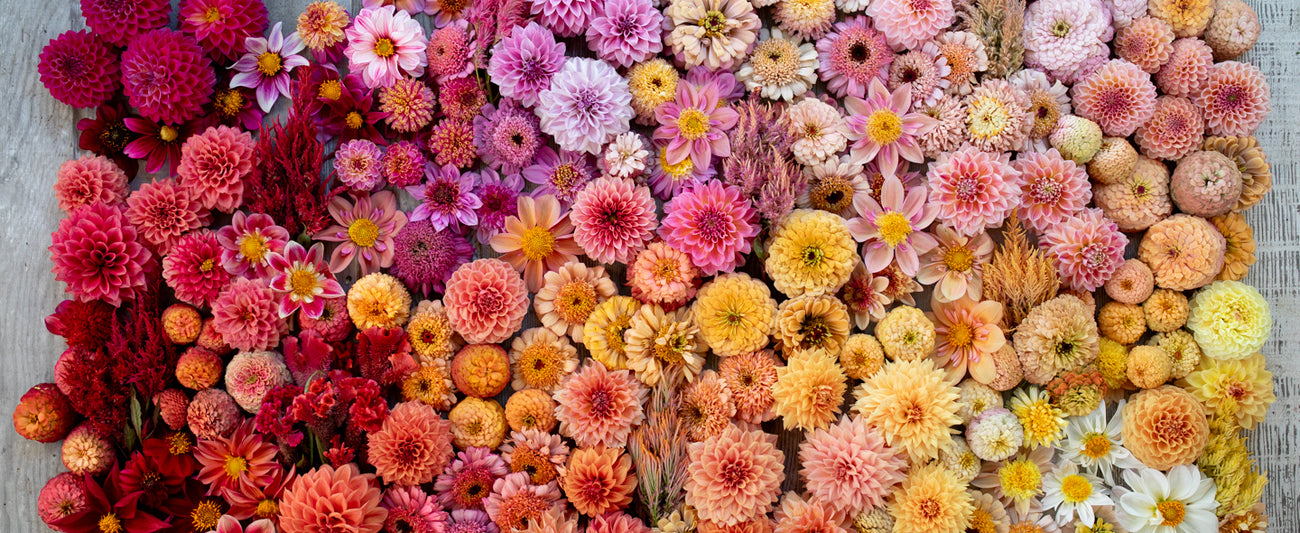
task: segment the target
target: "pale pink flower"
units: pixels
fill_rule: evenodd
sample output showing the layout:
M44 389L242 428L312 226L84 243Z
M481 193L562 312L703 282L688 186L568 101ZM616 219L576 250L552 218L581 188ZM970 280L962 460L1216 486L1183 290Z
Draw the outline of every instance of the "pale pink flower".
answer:
M933 232L938 241L938 246L923 258L923 263L916 277L920 283L927 285L935 284L934 295L937 301L948 302L967 296L979 300L982 294L982 267L991 257L995 244L987 233L982 232L972 236L963 236L945 225L937 225Z
M924 231L936 219L937 209L927 203L927 193L922 185L904 191L903 183L896 177L887 177L882 185L880 203L867 194L857 195L854 199L854 206L858 215L848 222L849 229L856 240L864 243L863 260L869 271L880 272L896 260L900 269L909 276L915 276L919 268L919 256L935 248L938 244L934 237Z
M879 78L872 78L866 99L850 96L845 99L845 106L850 114L846 120L850 143L852 162L862 164L875 160L886 177L896 176L900 158L916 163L924 163L924 155L916 137L927 133L939 125L937 120L924 114L911 111L911 84L904 84L891 93Z
M349 61L352 72L360 72L364 83L371 88L391 86L401 75L422 76L427 64L426 48L428 40L418 22L412 19L406 11L397 11L392 5L371 9L363 9L345 31L349 43L344 52Z
M964 297L950 302L933 302L933 320L936 334L935 357L937 367L946 367L948 381L955 383L961 381L969 371L972 378L981 383L991 383L997 376L998 371L993 355L1007 343L999 324L1002 319L1003 307L1001 303L989 300L980 302L968 297Z

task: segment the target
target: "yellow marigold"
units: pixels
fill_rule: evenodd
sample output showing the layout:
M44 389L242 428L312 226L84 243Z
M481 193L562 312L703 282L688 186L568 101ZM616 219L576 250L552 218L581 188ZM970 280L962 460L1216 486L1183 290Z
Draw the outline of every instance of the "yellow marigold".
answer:
M1119 343L1107 338L1100 338L1099 343L1099 353L1096 363L1098 368L1106 382L1107 388L1113 390L1122 390L1127 382L1128 348Z
M1267 409L1276 399L1273 387L1272 373L1265 369L1265 359L1261 353L1247 358L1238 360L1206 359L1201 368L1186 377L1187 387L1193 395L1211 410L1216 410L1228 399L1234 401L1236 420L1243 428L1249 430L1264 419Z
M1250 267L1256 263L1256 242L1253 235L1253 230L1248 224L1243 214L1239 212L1231 212L1211 218L1210 221L1226 239L1225 264L1216 279L1238 281L1244 278L1249 271Z
M773 385L774 407L776 415L782 417L785 429L796 428L807 431L827 428L841 410L847 388L847 377L836 362L834 357L822 349L809 349L797 352L790 356L786 365L777 369L777 382Z
M892 360L912 361L929 357L935 348L936 335L934 323L919 309L911 306L900 306L891 310L876 326L875 333L885 353Z
M1047 391L1031 385L1016 391L1007 406L1020 422L1024 432L1024 443L1026 447L1033 448L1053 445L1063 436L1067 425L1063 411L1053 404Z
M580 262L571 261L558 269L545 273L545 283L536 294L534 300L534 309L543 326L560 335L567 335L576 342L582 342L585 323L599 303L617 294L617 288L601 266L590 267Z
M1198 367L1202 359L1202 353L1192 334L1186 330L1180 329L1174 331L1158 334L1150 339L1147 344L1158 346L1168 354L1172 362L1171 379L1181 379L1185 377Z
M938 465L928 465L913 470L894 492L888 508L895 521L893 532L961 533L967 530L974 508L971 496L966 490L966 485L958 480L952 473Z
M768 245L765 269L777 290L790 297L805 295L821 295L835 292L848 281L858 261L857 247L844 219L836 214L814 209L797 209L778 221Z
M408 340L412 348L412 352L417 362L422 365L428 365L440 360L448 360L459 348L455 333L446 315L445 309L441 301L431 301L425 300L418 304L415 312L407 326Z
M473 447L486 447L494 450L504 441L506 434L506 423L504 410L496 400L467 397L455 406L448 414L448 418L452 425L455 447L462 449Z
M814 349L821 349L831 354L838 354L849 333L850 327L847 307L835 296L817 296L805 295L787 300L781 303L777 312L777 333L784 352L788 354L795 351Z
M532 388L536 388L548 392L553 392L563 378L576 370L578 365L578 356L576 348L565 338L546 328L540 327L527 330L513 341L509 355L512 368L512 388L517 391Z
M1142 345L1133 347L1130 351L1127 366L1127 377L1130 382L1140 388L1147 389L1159 387L1170 379L1172 371L1172 360L1166 352L1157 346Z
M766 284L743 273L719 275L700 289L693 307L693 314L700 331L700 336L718 356L727 357L760 350L768 344L770 334L774 328L777 305Z
M636 112L638 122L651 125L655 122L654 111L658 106L675 99L677 85L680 77L678 71L669 63L660 57L634 65L628 72L628 89L632 96L631 105Z
M455 403L456 399L454 385L447 362L443 360L438 360L431 364L420 367L402 382L401 390L404 401L418 401L430 406L439 411L446 411Z
M1190 310L1187 326L1193 333L1197 342L1206 356L1222 359L1240 359L1256 354L1267 340L1273 325L1273 321L1268 303L1255 288L1237 281L1217 281L1199 291L1190 302Z
M528 429L534 429L546 432L553 431L558 422L554 415L556 404L550 394L539 389L523 389L510 395L504 409L507 423L511 431L522 431Z
M401 327L407 322L412 301L407 289L395 278L387 274L379 273L372 273L361 278L355 282L347 294L347 307L349 315L358 329L362 331L373 327L386 328Z
M666 312L659 305L643 305L631 321L631 328L625 332L627 367L634 371L639 381L654 387L668 369L678 369L682 379L689 382L701 372L708 347L701 339L691 311L686 309Z
M852 334L847 338L839 355L839 363L849 378L860 380L872 376L883 366L885 358L883 348L876 338L867 334Z
M887 364L877 373L863 382L855 392L856 401L852 410L862 416L873 426L879 429L889 445L905 451L914 462L922 462L936 455L942 446L947 446L954 431L953 426L960 424L959 409L959 390L946 380L944 370L935 368L932 360L927 358L913 361L897 361Z
M1168 470L1174 466L1192 463L1204 452L1209 439L1209 427L1203 405L1190 393L1172 385L1168 385L1157 388L1145 390L1131 396L1123 411L1122 439L1124 444L1137 459L1147 466L1160 470Z
M1104 336L1126 345L1137 343L1146 331L1146 319L1142 306L1111 301L1102 306L1097 318L1099 332Z
M594 359L602 363L611 371L626 369L626 356L624 334L630 327L632 318L636 315L642 304L631 296L613 296L595 307L584 326L583 344Z
M1208 25L1214 13L1215 0L1150 0L1148 7L1149 14L1166 22L1172 27L1176 37L1196 37L1201 35Z
M1182 292L1168 289L1156 289L1152 294L1142 305L1148 328L1156 332L1166 332L1176 330L1186 324L1189 311L1189 303L1187 298Z

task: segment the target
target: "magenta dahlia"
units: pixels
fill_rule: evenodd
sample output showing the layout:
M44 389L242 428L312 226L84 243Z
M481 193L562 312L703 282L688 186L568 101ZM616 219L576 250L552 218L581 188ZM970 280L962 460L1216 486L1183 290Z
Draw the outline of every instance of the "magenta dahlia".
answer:
M277 306L274 291L262 280L237 279L225 288L212 305L214 330L221 335L224 342L234 348L245 351L260 351L273 349L279 342L283 322L277 313Z
M119 66L116 56L109 46L93 34L85 31L68 31L51 40L42 50L38 65L38 71L42 83L56 100L73 107L86 108L99 106L113 97L121 83Z
M118 307L124 299L132 298L137 290L146 287L145 272L150 266L152 255L138 240L137 230L129 222L121 209L103 204L91 204L75 211L67 218L60 221L58 229L52 234L52 243L48 248L52 256L53 272L58 280L67 284L67 291L80 301L101 300Z
M268 23L268 12L263 0L183 0L180 5L178 18L181 31L191 35L215 58L225 61L231 61L245 51L245 38L261 36Z
M1103 285L1124 261L1124 251L1129 241L1113 221L1105 217L1100 209L1088 208L1047 229L1041 236L1040 247L1055 260L1063 282L1068 287L1075 290L1092 291Z
M409 223L399 231L394 240L395 254L390 273L402 281L404 285L427 295L444 291L446 281L459 266L470 261L475 250L461 232L448 229L437 230L431 221L423 220Z
M209 230L199 230L187 234L179 239L162 262L164 279L174 292L178 300L203 308L207 307L216 300L222 289L232 280L232 275L223 268L221 257L223 250L217 238L217 233Z
M1086 171L1071 160L1063 158L1056 149L1052 148L1045 152L1020 152L1012 167L1020 173L1020 201L1019 214L1026 226L1040 234L1084 208L1091 199L1091 188Z
M398 141L388 146L384 152L381 162L382 168L382 177L393 187L404 187L418 184L424 176L424 169L427 163L426 157L417 143L410 141Z
M738 188L713 179L688 189L668 202L664 208L666 214L658 233L671 246L687 253L697 267L707 275L714 275L721 271L730 271L743 261L744 255L750 252L753 239L760 230L752 203Z
M575 226L574 239L588 257L602 263L630 263L636 255L654 236L654 229L658 226L655 203L648 188L636 185L629 180L609 177L602 177L592 182L576 195L569 218Z
M125 93L130 103L143 116L153 121L171 124L181 123L198 116L213 94L216 78L212 65L202 49L192 38L180 32L166 29L155 29L133 38L122 55L122 79Z
M489 104L482 106L481 111L473 119L475 144L479 157L493 169L507 175L516 175L525 167L531 164L540 147L545 145L537 116L512 99L504 98L496 106Z
M1154 115L1157 92L1150 75L1136 65L1120 58L1107 62L1072 87L1072 100L1075 112L1080 116L1095 121L1107 136L1129 136L1142 124L1149 120Z
M281 96L290 98L291 71L298 67L307 66L310 62L300 54L306 47L295 31L287 36L283 35L281 23L277 21L266 38L256 36L245 39L246 52L231 68L236 72L231 79L231 88L240 87L254 89L259 107L265 112L269 113L276 100Z
M480 198L473 192L476 173L461 173L455 166L445 165L440 168L430 165L425 168L426 181L424 184L407 187L407 192L421 203L410 214L410 221L430 220L436 230L440 231L449 227L459 231L462 225L473 226L478 223L476 211L481 205Z
M872 80L887 78L889 67L896 55L887 43L885 36L874 28L870 18L857 16L834 25L832 31L817 41L816 47L819 54L819 69L820 79L827 83L827 88L838 97L853 96L863 98Z
M998 227L1017 205L1019 196L1019 173L1010 163L1010 153L996 154L982 151L968 145L954 152L943 154L930 168L927 174L930 191L929 197L931 204L937 206L938 216L962 236L972 236L982 232L986 229Z
M527 25L513 28L510 33L493 47L488 65L488 73L493 83L497 84L503 97L512 98L530 108L537 105L539 93L549 87L552 78L566 62L564 44L557 42L554 33L531 20Z
M171 5L170 0L80 0L81 12L92 31L110 44L120 47L127 46L132 37L139 35L149 30L166 26L170 17Z
M142 238L161 256L166 254L182 235L190 231L207 225L211 220L210 213L189 190L170 179L163 179L144 184L140 189L129 196L127 202L126 217L138 230Z
M600 58L620 67L626 68L650 58L662 51L662 16L653 0L611 0L597 6L586 29L586 37L589 48Z

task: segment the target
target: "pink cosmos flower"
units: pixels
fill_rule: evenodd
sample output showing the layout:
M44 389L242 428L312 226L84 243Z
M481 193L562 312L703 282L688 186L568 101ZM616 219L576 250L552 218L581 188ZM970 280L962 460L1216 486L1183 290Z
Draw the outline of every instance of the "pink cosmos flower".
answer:
M325 299L341 297L345 294L341 286L334 278L323 259L324 253L323 244L317 243L308 250L296 241L288 241L282 253L274 254L270 257L270 266L273 273L269 285L280 298L278 309L281 318L286 318L299 308L307 316L313 319L319 319L325 309Z
M414 77L423 75L427 62L426 50L427 40L418 22L412 19L406 11L397 11L393 5L371 9L364 9L355 18L352 25L345 30L348 41L348 45L344 52L349 61L352 72L361 72L363 81L371 88L391 86L397 78L405 74Z
M396 198L392 192L382 191L372 195L364 192L349 193L356 203L349 202L343 195L334 197L329 204L328 209L336 224L316 234L313 239L341 243L331 254L330 270L336 273L345 269L355 260L360 266L362 276L391 266L394 257L393 238L408 222L406 214L397 209Z
M252 522L246 527L241 526L240 522L234 517L230 515L224 515L219 519L216 530L212 533L275 533L276 530L272 521L264 518Z
M274 220L268 215L260 213L248 215L241 211L234 214L230 225L223 227L218 231L217 238L223 249L221 257L223 267L233 275L256 278L266 276L271 256L282 252L290 236L286 229L275 224Z
M445 165L440 168L430 165L424 170L428 181L424 184L407 187L408 192L422 203L411 212L410 221L414 222L429 219L436 230L440 231L448 227L459 228L459 225L474 226L478 224L478 218L475 210L482 206L480 199L474 192L474 183L478 176L474 173L461 174L457 168L451 165Z
M282 33L281 23L277 22L273 27L268 38L256 37L245 37L245 54L232 66L237 73L231 79L231 87L247 87L255 90L258 103L264 112L269 112L279 96L291 97L290 90L291 72L294 68L308 65L309 61L300 54L306 47L296 31L285 37Z
M916 138L934 129L938 124L938 120L921 113L911 112L911 84L904 84L891 93L879 78L872 78L866 99L849 96L845 100L845 106L850 114L846 120L851 151L852 162L862 164L872 161L877 162L883 175L891 177L896 175L900 157L915 163L924 163L924 154Z
M726 133L735 126L740 115L731 108L721 104L720 89L716 83L697 85L690 83L679 83L675 100L661 105L655 111L655 115L660 124L653 134L654 139L668 142L666 149L667 163L671 165L679 164L689 157L695 167L708 167L714 155L721 157L730 157L730 143Z
M909 276L915 276L919 268L919 256L928 252L937 246L935 238L924 231L934 221L938 212L935 206L926 204L927 194L923 186L913 187L905 191L901 181L894 177L886 177L881 189L881 201L877 201L869 195L861 194L854 197L854 207L859 215L848 222L850 232L857 241L864 243L863 257L865 266L872 272L880 272L896 261L902 272Z
M992 356L1007 343L999 324L1003 313L1003 305L995 301L978 301L965 297L949 302L934 302L932 306L937 340L935 350L936 367L946 367L948 380L955 383L961 381L968 371L973 379L981 383L991 383L998 375Z

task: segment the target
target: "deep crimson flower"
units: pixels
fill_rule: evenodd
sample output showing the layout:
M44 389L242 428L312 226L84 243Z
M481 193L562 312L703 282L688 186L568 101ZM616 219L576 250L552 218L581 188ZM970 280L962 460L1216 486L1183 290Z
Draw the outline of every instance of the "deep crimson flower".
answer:
M238 520L259 519L268 519L278 523L279 514L278 504L282 496L284 489L291 485L296 478L296 468L287 469L277 468L273 473L269 481L262 483L241 483L237 490L227 492L226 498L230 504L229 514Z
M80 149L87 150L110 159L130 178L135 176L138 171L138 162L125 154L125 148L138 136L127 127L124 121L128 113L117 104L107 104L99 107L94 118L86 118L78 121L77 128L80 132L78 145Z
M335 84L323 85L318 92L318 97L325 107L325 113L317 117L323 135L330 137L339 137L340 142L356 139L367 139L381 145L388 144L375 125L389 115L378 110L372 90L365 86L358 75L350 75L341 79Z
M50 524L68 533L100 533L106 531L114 531L126 533L152 533L168 527L168 523L152 515L139 510L138 505L143 492L126 493L119 484L120 470L116 465L105 480L105 485L100 485L88 474L83 482L86 490L86 509L76 514L57 520Z
M174 494L179 493L184 487L186 476L171 470L165 471L157 458L137 450L118 473L118 485L126 492L131 493L140 492L140 504L150 508L158 508Z
M172 176L176 175L181 156L181 148L185 141L194 131L193 123L185 123L174 125L159 124L142 118L128 117L124 119L127 128L139 136L124 147L124 153L133 158L146 160L146 172L155 173L162 169L165 162L168 167L168 173Z
M108 340L113 312L113 307L99 299L88 301L66 300L57 305L55 311L44 320L47 330L52 334L64 337L68 346L96 350L102 348Z

